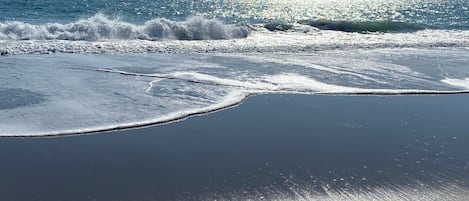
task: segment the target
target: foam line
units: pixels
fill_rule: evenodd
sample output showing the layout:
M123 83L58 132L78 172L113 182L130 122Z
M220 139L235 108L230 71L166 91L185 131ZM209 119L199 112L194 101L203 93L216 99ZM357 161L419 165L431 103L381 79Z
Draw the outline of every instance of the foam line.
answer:
M160 81L161 81L161 79L157 79L155 80L154 80L149 83L149 87L145 90L145 92L149 92L154 86L154 83L156 83Z
M246 92L250 92L252 96L253 94L283 93L295 93L341 95L434 95L457 94L465 94L469 93L469 90L453 90L449 91L437 90L401 89L366 89L341 86L320 82L310 78L292 73L269 76L265 76L263 79L265 83L260 84L243 82L239 81L219 78L198 73L192 73L188 72L171 74L150 74L132 73L123 71L104 69L99 69L97 71L113 73L117 73L125 75L162 78L183 80L189 82L204 84L223 86L238 87L244 88ZM178 76L179 75L192 75L192 77Z
M227 96L222 100L218 103L203 108L181 111L173 112L157 118L149 120L129 123L125 123L114 125L81 129L73 130L66 130L58 132L36 133L9 134L0 134L0 138L3 137L57 137L75 135L81 135L90 134L98 132L107 132L117 130L127 129L138 128L149 126L158 125L169 123L189 118L193 116L201 115L229 108L237 105L243 101L249 95L239 91L237 92L233 92Z
M465 89L468 89L469 91L469 78L461 79L457 79L445 78L447 79L443 79L442 82L450 85Z
M264 58L257 56L248 56L249 59L257 62L261 61L262 62L272 62L280 64L289 65L295 65L302 66L306 68L309 68L340 75L349 75L358 77L362 79L371 81L378 82L377 80L367 76L360 74L352 72L350 72L342 68L337 68L330 66L326 66L318 64L309 63L305 61L302 61L297 58L293 59L287 58L272 58L268 57Z
M152 77L168 79L172 79L183 80L189 82L203 84L215 85L220 86L225 86L243 88L247 88L255 90L262 90L271 89L275 88L275 86L262 83L252 83L235 80L218 78L218 77L208 75L195 72L175 72L171 74L149 74L135 73L116 70L110 69L98 69L97 71L101 72L112 73L117 73L123 75L137 76L148 77Z
M404 90L382 89L375 89L367 90L369 89L365 89L361 90L345 92L345 91L318 92L314 94L320 94L341 95L439 95L460 94L469 94L469 90L454 90L450 91L430 90L420 90L408 89Z

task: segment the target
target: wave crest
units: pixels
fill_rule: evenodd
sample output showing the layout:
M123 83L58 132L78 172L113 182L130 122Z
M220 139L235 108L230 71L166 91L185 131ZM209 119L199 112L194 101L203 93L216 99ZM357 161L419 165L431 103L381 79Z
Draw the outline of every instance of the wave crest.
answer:
M341 21L319 20L305 20L298 22L301 24L312 26L322 30L329 30L349 32L357 32L361 33L372 32L413 32L429 28L432 28L425 25L405 23L405 22L380 21L369 22L363 21Z
M90 18L77 21L69 24L49 23L41 25L35 25L16 21L0 23L0 40L51 40L55 39L62 40L72 40L95 41L109 39L119 39L130 40L134 39L147 40L160 40L164 39L187 40L201 40L220 39L243 38L247 37L251 30L244 26L227 25L215 19L207 19L200 17L193 17L181 22L160 18L150 20L141 25L134 24L114 19L110 19L103 15L98 14Z

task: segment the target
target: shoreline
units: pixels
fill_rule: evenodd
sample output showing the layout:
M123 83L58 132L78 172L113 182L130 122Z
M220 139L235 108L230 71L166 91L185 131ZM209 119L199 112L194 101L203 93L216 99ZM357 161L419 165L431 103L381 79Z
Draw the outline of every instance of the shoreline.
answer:
M0 135L0 139L3 138L51 138L68 137L79 136L107 134L118 131L124 131L138 129L142 129L152 127L161 126L186 120L192 117L204 116L207 115L228 109L236 107L242 104L244 100L255 95L250 95L245 98L239 102L234 103L226 106L214 109L198 112L192 113L178 117L173 119L137 124L130 126L119 126L111 128L100 129L88 131L80 132L66 132L59 134L30 135Z
M452 95L460 95L469 94L469 90L449 91L419 90L396 90L399 92L392 92L395 90L384 90L380 93L379 90L370 90L370 92L364 90L361 92L351 92L347 93L337 92L297 93L286 92L268 93L252 93L247 95L239 101L234 102L221 107L216 107L204 110L192 113L186 114L176 118L158 121L146 121L142 123L138 123L128 126L124 123L120 126L110 128L98 129L88 129L91 131L75 132L67 132L46 134L28 135L0 135L0 139L3 138L46 138L65 137L86 135L103 134L111 133L115 131L138 129L156 126L160 126L187 120L189 118L208 115L228 109L241 106L243 102L252 97L259 96L295 95L320 96L355 96L359 97L361 96L365 97L374 96L384 97L397 96L429 96Z

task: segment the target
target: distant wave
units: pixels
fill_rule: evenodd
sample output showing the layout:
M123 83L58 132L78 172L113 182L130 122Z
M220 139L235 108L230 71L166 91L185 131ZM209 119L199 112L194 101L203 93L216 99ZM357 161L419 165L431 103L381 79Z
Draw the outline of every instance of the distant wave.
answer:
M147 40L176 39L174 40L200 40L221 39L244 38L249 35L250 29L244 26L227 25L215 19L207 19L200 17L193 17L181 22L160 18L150 20L141 25L134 24L114 19L110 19L103 15L98 14L90 18L76 21L68 24L50 23L37 25L15 21L0 23L0 40L51 40L55 39L62 40L85 41L97 41L103 39L119 39L130 40L134 39Z
M433 29L438 28L430 26L419 24L414 24L402 22L382 21L341 21L319 20L303 20L298 22L299 24L306 25L316 28L320 30L328 30L348 32L356 32L360 33L375 32L382 32L386 33L391 32L413 32L425 29ZM271 31L283 31L290 30L295 27L291 24L279 23L268 23L263 27Z
M322 30L331 30L349 32L358 32L362 33L369 32L412 32L422 30L428 28L433 28L425 25L418 24L414 24L402 22L382 21L370 21L366 22L358 21L340 21L318 20L305 20L298 23L312 26Z

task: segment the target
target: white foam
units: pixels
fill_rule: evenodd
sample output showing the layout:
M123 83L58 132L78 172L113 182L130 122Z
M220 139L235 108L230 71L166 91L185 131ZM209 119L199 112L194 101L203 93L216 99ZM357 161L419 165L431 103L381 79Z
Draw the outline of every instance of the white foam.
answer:
M190 18L186 21L178 22L162 18L150 20L141 25L133 24L114 19L110 19L100 14L98 14L90 18L67 24L50 23L43 25L35 25L16 21L0 23L0 40L72 40L95 41L109 39L134 40L134 39L147 40L175 39L182 40L230 39L231 38L245 38L249 33L249 29L242 26L238 26L226 25L217 20L211 19L205 19L201 17L194 17Z
M136 73L132 73L123 71L115 70L103 69L99 69L99 71L129 75L138 76L145 76L161 78L172 79L176 79L199 83L236 87L253 90L270 90L275 88L275 86L264 83L258 82L251 82L235 80L231 79L221 78L214 76L209 75L196 72L187 71L183 72L176 72L168 74L162 74L154 73L150 74ZM151 87L153 87L153 80L150 84Z
M469 78L462 79L458 79L446 78L447 79L443 79L442 82L447 84L455 86L460 88L469 90Z
M343 92L355 90L359 90L355 88L334 85L321 82L315 80L307 77L296 74L290 73L285 73L287 74L282 74L269 76L265 76L265 81L269 82L277 86L276 90L292 90L301 91L308 90L314 92Z
M99 71L136 76L147 76L161 78L185 80L191 82L240 88L247 93L293 93L326 94L369 94L382 95L427 94L449 94L466 93L466 90L434 90L412 89L397 89L363 88L342 86L321 82L309 77L293 73L285 73L272 75L268 75L257 78L263 81L249 82L217 77L196 72L176 72L168 74L154 74L131 73L122 71L114 70L99 69ZM152 81L149 85L153 86Z
M271 91L266 90L265 92L274 93L278 91L289 91L302 93L319 94L353 94L357 95L361 94L380 95L393 95L416 94L447 94L468 93L469 91L465 90L433 90L411 89L388 89L370 88L366 89L362 88L351 87L329 84L322 82L303 76L296 74L290 73L282 74L269 76L265 76L264 80L273 84L277 87Z
M370 34L350 33L335 31L322 31L309 33L295 32L275 32L259 31L251 33L249 37L230 40L200 40L196 41L178 40L164 40L160 41L138 40L129 40L109 39L98 41L76 41L54 40L39 40L17 41L8 40L0 43L0 51L1 55L24 54L51 53L164 53L242 53L265 52L311 52L324 50L343 49L366 49L389 48L425 48L448 47L457 47L464 48L469 47L469 31L445 30L423 30L412 33L396 33Z
M233 91L224 97L215 104L210 105L206 107L189 109L183 109L180 111L176 111L161 115L156 118L144 120L139 120L132 122L126 122L115 124L111 124L100 126L89 127L85 127L78 129L66 129L55 131L47 131L43 132L39 131L31 131L35 129L41 130L45 128L37 127L25 127L25 125L21 123L16 125L12 124L0 124L0 136L6 136L10 137L17 136L31 137L36 136L53 136L60 135L81 134L95 132L129 128L139 127L170 122L190 117L191 116L211 112L235 105L241 102L248 94L238 91ZM29 132L24 132L24 130L32 130Z
M370 77L357 73L351 72L343 68L340 68L332 66L326 66L315 64L310 61L304 61L307 60L300 57L290 58L288 56L275 58L262 56L263 55L257 55L255 56L248 57L250 61L261 62L272 62L287 65L296 65L314 69L339 75L349 75L358 77L365 80L376 81L378 81Z

